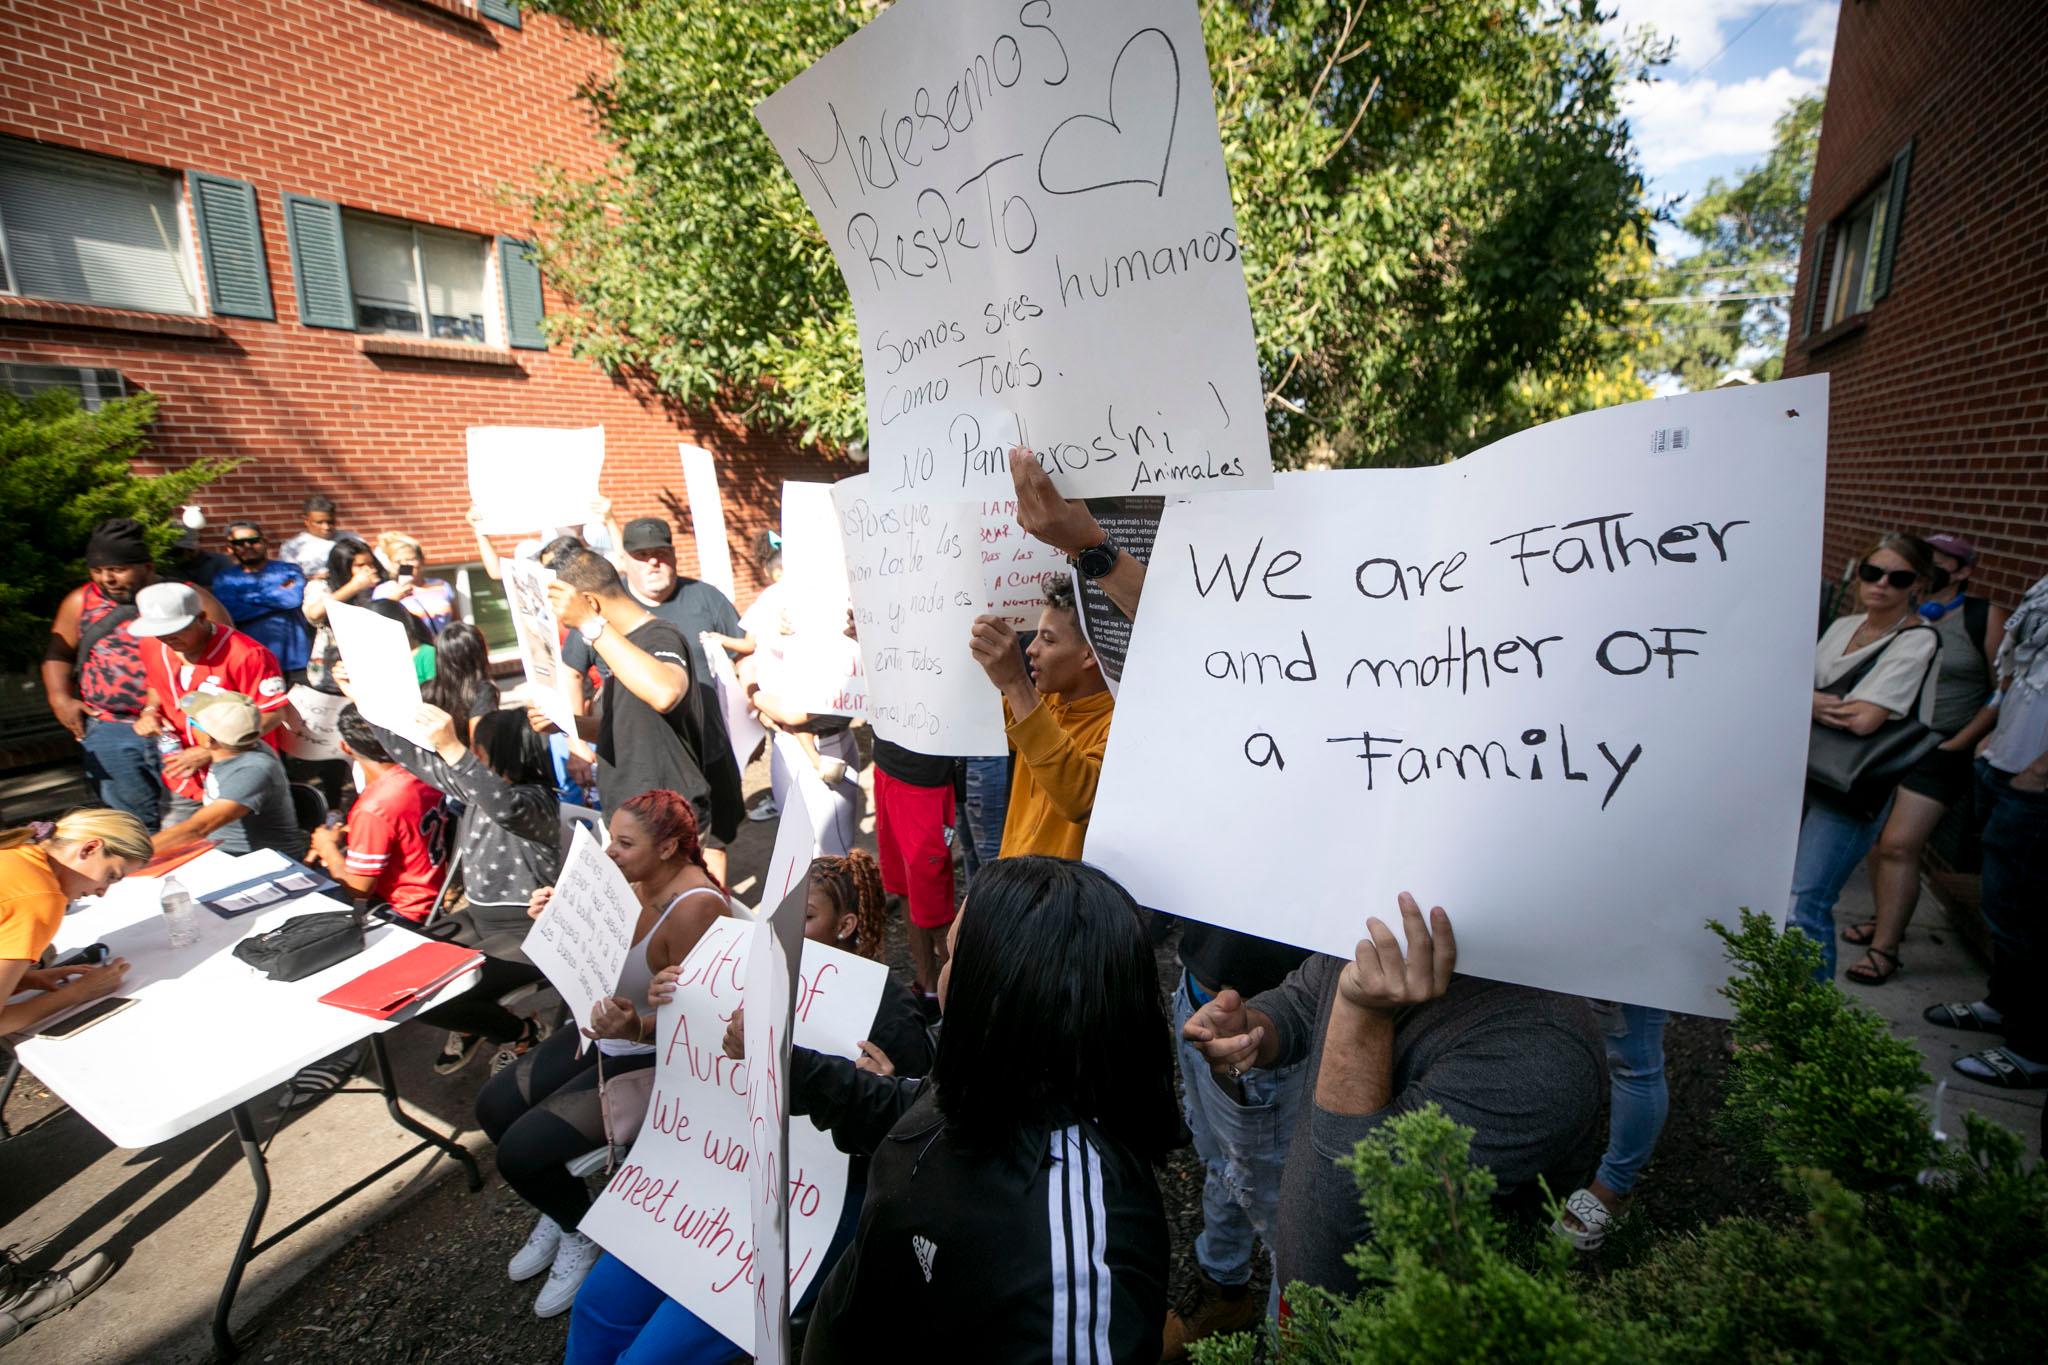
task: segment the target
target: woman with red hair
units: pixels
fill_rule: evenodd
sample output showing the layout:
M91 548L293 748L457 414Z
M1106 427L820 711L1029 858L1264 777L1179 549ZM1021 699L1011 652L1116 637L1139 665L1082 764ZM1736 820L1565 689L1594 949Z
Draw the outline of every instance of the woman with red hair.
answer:
M543 1214L507 1270L514 1282L549 1272L534 1309L545 1318L566 1310L601 1249L574 1229L591 1202L587 1189L565 1164L606 1142L600 1081L654 1065L654 1047L639 1040L637 1002L645 999L653 974L682 961L713 921L729 912L729 894L705 866L694 813L687 800L674 791L648 790L622 804L611 816L608 855L632 885L641 905L631 948L613 998L599 1003L581 1033L598 1043L578 1053L578 1030L564 1028L490 1080L478 1098L478 1123L497 1145L497 1166L508 1184ZM528 914L538 917L554 888L536 890Z

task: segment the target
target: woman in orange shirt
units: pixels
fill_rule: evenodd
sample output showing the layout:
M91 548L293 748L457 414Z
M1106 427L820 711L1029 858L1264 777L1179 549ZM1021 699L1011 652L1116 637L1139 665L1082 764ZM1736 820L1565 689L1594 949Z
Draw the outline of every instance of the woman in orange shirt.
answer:
M0 1035L28 1029L53 1014L113 992L128 970L124 959L88 969L38 970L34 965L53 940L70 900L101 893L151 858L150 834L137 818L111 809L87 808L71 812L53 824L46 822L0 832L0 1003L24 989L41 993L15 1004L0 1004Z

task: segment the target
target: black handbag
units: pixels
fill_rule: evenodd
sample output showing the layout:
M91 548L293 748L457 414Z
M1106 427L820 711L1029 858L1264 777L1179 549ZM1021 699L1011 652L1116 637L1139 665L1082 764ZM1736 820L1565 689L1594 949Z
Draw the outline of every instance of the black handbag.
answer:
M1906 773L1945 739L1918 719L1926 688L1931 684L1940 655L1939 635L1929 626L1917 625L1898 632L1878 652L1827 686L1816 690L1845 698L1869 673L1898 640L1918 629L1936 633L1936 649L1929 659L1910 711L1899 719L1887 721L1869 735L1860 735L1814 722L1811 727L1807 769L1809 792L1822 801L1867 817L1877 814Z
M365 948L364 919L354 911L327 911L293 917L272 930L241 940L233 950L235 956L273 980L285 982L297 981L353 956Z

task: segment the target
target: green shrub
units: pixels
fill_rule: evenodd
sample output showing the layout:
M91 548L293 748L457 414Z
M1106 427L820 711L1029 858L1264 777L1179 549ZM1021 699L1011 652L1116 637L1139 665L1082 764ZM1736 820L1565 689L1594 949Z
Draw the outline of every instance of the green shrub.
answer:
M170 520L179 506L236 462L207 459L157 477L132 474L129 461L144 449L156 409L155 396L145 393L86 410L68 390L47 390L27 400L0 391L0 667L21 667L42 658L50 619L64 595L85 579L83 556L92 526L107 518L130 515L150 529L152 551L161 556L181 532Z

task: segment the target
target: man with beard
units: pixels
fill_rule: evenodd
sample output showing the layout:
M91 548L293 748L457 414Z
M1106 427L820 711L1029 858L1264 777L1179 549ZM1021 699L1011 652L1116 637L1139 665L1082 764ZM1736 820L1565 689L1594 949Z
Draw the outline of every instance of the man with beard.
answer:
M137 591L158 581L141 524L130 518L103 521L91 534L86 553L89 581L64 597L53 622L42 671L47 700L55 716L83 746L86 771L101 804L135 815L151 830L157 829L166 794L156 740L136 734L134 723L144 708L147 693L139 640L131 634ZM206 617L222 627L231 624L229 615L207 591L194 587Z
M235 566L216 575L211 590L232 617L236 628L270 650L293 684L305 681L313 631L302 610L307 576L294 561L270 558L266 534L253 522L237 521L229 525L226 538Z

